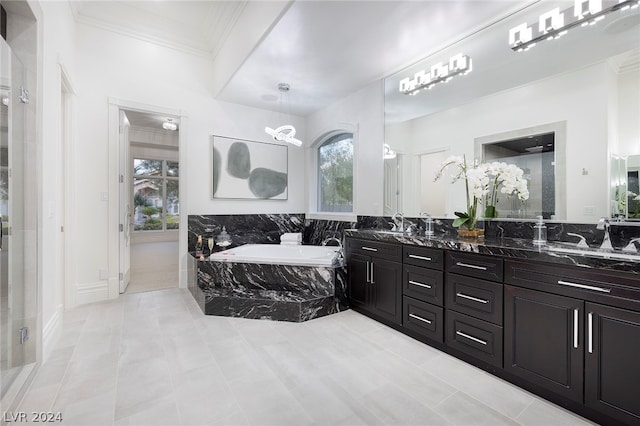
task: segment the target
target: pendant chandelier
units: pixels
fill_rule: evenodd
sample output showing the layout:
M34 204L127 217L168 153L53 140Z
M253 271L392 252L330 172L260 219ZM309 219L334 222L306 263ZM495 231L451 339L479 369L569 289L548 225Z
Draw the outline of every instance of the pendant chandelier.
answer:
M303 142L295 138L296 130L294 126L290 124L285 124L274 129L270 127L265 127L265 132L271 136L274 141L290 143L291 144L300 147ZM286 83L278 83L278 89L280 92L280 106L282 106L284 96L289 94L290 86ZM290 116L290 103L288 101L289 114Z

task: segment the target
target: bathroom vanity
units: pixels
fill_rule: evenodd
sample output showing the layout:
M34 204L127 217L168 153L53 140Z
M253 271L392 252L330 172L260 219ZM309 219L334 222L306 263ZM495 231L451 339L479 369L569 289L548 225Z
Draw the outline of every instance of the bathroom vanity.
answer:
M351 307L408 335L479 367L579 414L603 424L640 425L640 264L633 257L618 259L552 251L532 244L529 240L502 238L470 242L455 239L422 237L367 230L347 230L345 234Z

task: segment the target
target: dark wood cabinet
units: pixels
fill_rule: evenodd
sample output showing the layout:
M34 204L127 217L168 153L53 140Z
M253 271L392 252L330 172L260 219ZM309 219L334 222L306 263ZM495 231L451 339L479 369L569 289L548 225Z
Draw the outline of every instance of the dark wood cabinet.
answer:
M393 244L372 240L347 238L346 247L351 304L354 308L407 334L523 387L602 424L640 425L640 274L619 270L578 267L551 262L495 256L407 244Z
M373 309L375 314L397 324L402 324L402 265L398 263L379 259L372 259L371 263L370 284L370 304Z
M585 308L586 315L585 394L585 405L609 416L625 424L640 425L640 313L593 303L586 303Z
M444 313L444 308L405 296L403 298L403 327L416 333L420 336L433 341L443 343Z
M375 317L398 325L402 324L402 264L398 262L387 260L386 257L401 259L401 246L397 247L389 244L356 240L347 240L347 261L349 277L349 293L351 306Z
M368 281L370 257L355 254L349 256L347 264L348 265L349 289L350 305L354 307L366 307L369 299L369 287L370 285Z
M505 285L504 290L505 305L504 310L504 370L538 386L542 387L577 402L583 402L584 337L584 302L578 299L517 287Z

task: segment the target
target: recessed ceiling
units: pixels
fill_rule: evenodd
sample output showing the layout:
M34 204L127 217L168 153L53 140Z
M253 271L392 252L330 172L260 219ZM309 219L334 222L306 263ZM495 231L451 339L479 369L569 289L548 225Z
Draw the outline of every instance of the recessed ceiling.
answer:
M162 45L183 50L194 54L215 57L247 4L247 0L217 1L151 1L147 0L131 1L111 1L77 0L70 3L77 22L95 26Z
M280 108L279 102L266 100L267 96L277 94L277 84L282 81L291 84L289 99L292 113L304 116L316 111L417 60L468 34L475 32L497 18L520 8L532 1L476 0L449 0L443 1L296 1L231 79L218 97L222 100L262 108L276 110Z
M529 73L538 71L540 61L547 61L560 71L572 57L583 57L599 50L600 38L623 37L628 43L638 31L638 17L621 21L604 32L605 25L585 36L594 41L594 47L567 50L540 47L519 56L508 49L504 25L519 10L529 23L535 22L539 10L573 4L573 0L543 1L538 0L344 1L297 0L291 4L238 66L219 93L217 99L258 108L289 112L305 116L326 107L375 81L388 76L427 57L439 61L449 59L436 57L449 47L463 46L474 59L474 71L466 82L458 83L458 91L451 96L444 96L440 106L434 97L425 102L423 97L401 102L403 109L414 109L414 104L421 101L428 109L437 110L463 96L480 96L482 91L489 93L502 83L517 84ZM255 0L221 1L87 1L72 1L77 21L202 55L209 55L213 61L223 45L228 48L247 41L228 38L230 32L243 34L240 23L251 25L251 19L239 19ZM517 57L519 65L512 74L505 74L503 62ZM281 81L290 84L291 90L281 103L277 86ZM500 32L478 41L477 33L488 34L487 27L498 28ZM499 53L492 52L498 46Z

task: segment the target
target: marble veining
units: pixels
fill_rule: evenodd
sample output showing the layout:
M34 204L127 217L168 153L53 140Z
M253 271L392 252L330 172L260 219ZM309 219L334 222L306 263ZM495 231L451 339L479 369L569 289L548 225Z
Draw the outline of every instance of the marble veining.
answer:
M206 245L207 237L214 237L221 233L224 226L232 239L232 245L223 249L225 249L246 244L258 244L279 243L281 234L295 232L303 232L304 224L304 214L251 214L247 215L188 215L188 248L190 252L195 250L195 245L198 235L202 235L205 241L205 253L209 253ZM222 248L215 247L213 251L218 251Z
M320 245L328 238L334 237L342 241L344 234L344 230L353 228L358 224L355 222L349 222L330 220L306 219L303 234L303 241L305 244L316 245Z
M485 237L476 241L469 241L456 238L438 237L429 237L414 235L396 235L379 233L374 230L345 230L346 236L382 241L452 250L499 256L517 259L531 259L560 264L615 271L625 271L640 274L640 254L637 261L596 257L587 255L552 252L545 247L533 245L530 239Z
M189 288L205 314L260 319L300 322L348 309L346 270L345 266L331 267L321 267L205 261L197 261L197 284Z

